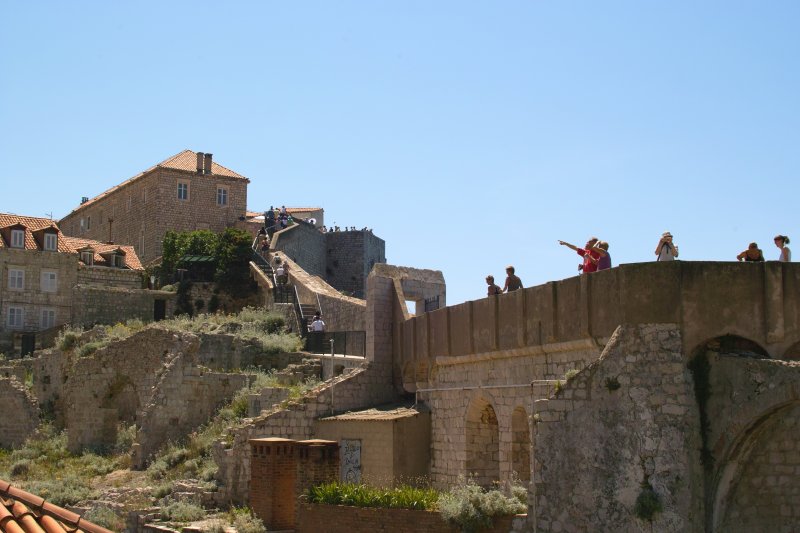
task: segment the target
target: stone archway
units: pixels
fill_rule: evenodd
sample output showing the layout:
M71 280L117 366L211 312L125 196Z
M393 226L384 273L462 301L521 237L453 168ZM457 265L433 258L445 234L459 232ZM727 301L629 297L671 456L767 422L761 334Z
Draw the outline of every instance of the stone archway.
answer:
M766 349L756 342L741 336L728 334L710 339L699 345L693 350L692 354L704 353L708 351L716 352L722 355L735 355L754 358L771 358Z
M466 418L466 472L479 486L488 487L494 485L500 478L499 441L499 425L496 413L491 404L482 396L472 401L467 411Z
M105 409L112 409L116 410L118 422L130 424L136 421L137 412L139 408L139 396L130 378L118 375L115 379L109 386L101 402L100 408Z
M796 360L794 361L800 360L800 342L797 342L788 349L787 349L782 358L786 360Z
M797 498L800 493L800 478L797 474L800 469L800 402L792 402L769 413L744 430L728 460L721 467L715 502L713 531L718 532L761 531L783 531L786 524L798 522L800 518L796 513Z
M512 414L512 473L515 478L527 486L530 481L531 473L531 447L530 430L527 413L523 407L516 407Z

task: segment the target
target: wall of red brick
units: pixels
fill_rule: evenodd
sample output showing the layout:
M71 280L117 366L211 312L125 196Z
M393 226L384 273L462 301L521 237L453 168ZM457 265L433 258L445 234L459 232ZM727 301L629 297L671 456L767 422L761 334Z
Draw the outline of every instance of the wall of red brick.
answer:
M432 533L460 533L460 529L445 522L437 512L400 509L370 508L299 503L296 533L317 533L321 531L328 533L351 533L355 531L378 531L386 533L417 533L421 531ZM483 530L482 533L508 533L512 528L513 516L497 517L492 528Z

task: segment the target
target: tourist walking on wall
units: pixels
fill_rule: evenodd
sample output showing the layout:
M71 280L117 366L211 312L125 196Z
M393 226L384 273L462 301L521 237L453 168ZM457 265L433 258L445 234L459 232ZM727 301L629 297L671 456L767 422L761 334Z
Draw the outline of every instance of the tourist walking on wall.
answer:
M595 245L599 240L595 237L591 237L586 243L584 248L580 248L570 243L560 240L558 241L560 245L565 246L575 251L580 256L583 258L583 264L578 266L578 270L587 273L595 272L598 268L597 267L598 260L601 256L599 252L595 249Z
M784 235L777 235L774 239L775 245L781 250L780 255L778 260L781 262L791 262L791 252L787 245L790 243L789 237Z
M325 331L326 326L318 311L314 316L312 322L310 326L310 331L315 332L321 333Z
M491 274L486 277L486 282L488 286L487 296L492 296L502 294L503 290L499 286L495 284L494 278Z
M673 237L670 232L664 232L655 250L655 254L657 257L657 261L673 261L679 256L678 247L673 242Z
M509 265L506 268L507 277L503 288L503 292L510 292L523 288L522 283L519 277L515 275L515 270L513 266Z
M744 251L737 255L737 261L754 262L762 262L765 260L761 249L759 249L757 243L753 242L749 244L748 249Z

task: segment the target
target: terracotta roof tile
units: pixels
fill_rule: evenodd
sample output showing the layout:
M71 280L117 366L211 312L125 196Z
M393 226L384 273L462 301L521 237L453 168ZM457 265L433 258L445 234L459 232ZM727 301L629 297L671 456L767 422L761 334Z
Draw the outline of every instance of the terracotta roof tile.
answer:
M197 154L191 150L185 150L149 168L111 188L83 203L71 211L71 213L77 212L91 205L115 191L137 180L146 174L157 168L166 168L194 172L196 171L197 163L196 159ZM212 171L213 175L222 176L249 181L249 179L217 163L212 161Z
M339 415L322 418L318 421L355 420L368 420L372 421L387 420L395 420L403 418L413 417L420 414L420 411L412 407L391 407L373 408L361 411L344 413Z
M107 266L107 260L100 254L119 249L124 252L126 265L131 270L144 270L133 246L125 245L107 244L97 241L62 235L55 221L47 218L31 217L5 213L0 213L0 230L17 225L24 226L25 236L25 250L43 250L34 237L34 233L42 229L53 228L59 233L58 242L58 252L70 254L77 253L79 249L89 246L95 250L95 264ZM4 248L9 246L4 236L0 236L0 248Z
M81 249L89 247L94 250L94 265L113 266L107 264L106 258L100 255L120 249L125 253L125 262L127 267L132 270L143 270L143 267L133 246L128 245L108 244L93 240L67 236L62 237L71 252L76 253Z
M18 488L12 486L7 482L0 479L0 533L61 533L72 532L111 533L111 531L95 524L84 520L81 516L49 503L43 499Z
M24 241L25 249L30 250L40 250L42 249L35 239L33 233L39 230L52 227L60 233L57 223L53 220L48 218L32 217L6 213L0 213L0 229L16 225L21 225L25 227L25 237ZM67 253L71 250L64 245L61 235L58 240L58 251ZM0 248L9 247L10 243L6 242L4 237L0 237Z

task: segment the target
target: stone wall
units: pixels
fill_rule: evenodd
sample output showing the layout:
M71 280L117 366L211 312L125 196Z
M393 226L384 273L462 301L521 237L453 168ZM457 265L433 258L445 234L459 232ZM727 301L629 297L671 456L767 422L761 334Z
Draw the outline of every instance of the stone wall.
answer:
M679 329L674 324L620 326L609 341L601 357L570 380L550 399L535 401L533 440L534 471L530 513L535 531L701 531L703 522L702 513L694 503L692 489L702 477L695 451L700 445L695 427L698 417L692 386L692 379L684 360ZM637 501L644 493L655 494L663 510L648 518L637 516Z
M213 455L219 468L217 479L220 485L218 492L219 501L245 503L249 496L250 464L250 439L272 437L302 440L313 438L315 419L322 416L360 409L397 400L394 389L386 384L391 383L391 369L385 365L372 364L352 371L320 386L300 401L293 402L286 408L276 408L249 421L240 427L231 430L229 439L215 443Z
M166 442L177 442L196 428L210 420L223 405L229 402L237 391L249 385L249 376L245 374L228 374L209 372L196 365L192 358L180 353L171 359L160 374L148 402L137 416L138 432L133 464L140 468L144 467L153 455Z
M313 276L326 277L326 236L309 224L299 223L275 233L270 247L272 251L279 251L290 258L306 272Z
M298 520L296 529L297 533L315 533L323 531L327 533L351 533L355 531L380 531L388 533L416 533L422 531L433 533L458 533L461 529L444 521L439 513L431 511L424 511L401 509L355 507L300 503L297 514ZM514 516L495 517L492 528L478 530L482 533L507 533L513 530Z
M0 403L3 407L4 416L0 416L0 447L7 448L13 448L21 445L30 436L34 433L39 424L39 414L37 401L27 389L24 384L15 377L6 378L0 376Z
M78 277L77 284L82 285L105 286L107 287L131 289L142 289L145 283L143 271L132 270L105 266L87 266L79 263L78 268Z
M86 326L97 324L112 324L132 319L139 319L145 322L153 322L155 301L160 300L165 301L165 310L167 319L174 313L175 303L175 294L170 292L139 289L125 289L109 287L99 287L91 285L76 285L73 289L73 302L71 324Z
M366 293L366 279L375 263L386 263L385 250L385 242L371 232L365 231L340 231L324 233L327 250L327 259L324 277L328 283L347 294L359 298L364 298Z

